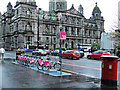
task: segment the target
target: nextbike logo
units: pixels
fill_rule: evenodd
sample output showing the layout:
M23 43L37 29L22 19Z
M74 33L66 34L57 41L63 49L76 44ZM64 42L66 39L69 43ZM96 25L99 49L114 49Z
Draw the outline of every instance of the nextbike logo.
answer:
M62 40L66 40L66 32L60 32L60 39Z

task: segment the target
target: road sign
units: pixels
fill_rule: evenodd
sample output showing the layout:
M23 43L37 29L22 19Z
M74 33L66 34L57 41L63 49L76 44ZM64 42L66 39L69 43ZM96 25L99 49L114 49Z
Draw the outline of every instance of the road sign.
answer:
M66 40L66 32L60 32L60 39L62 40Z

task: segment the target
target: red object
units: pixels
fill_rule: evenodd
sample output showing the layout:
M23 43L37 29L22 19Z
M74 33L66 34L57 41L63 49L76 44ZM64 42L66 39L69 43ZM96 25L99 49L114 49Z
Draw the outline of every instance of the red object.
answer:
M60 39L62 40L66 40L66 32L60 32Z
M109 52L105 51L96 51L92 53L87 55L87 58L91 59L92 58L96 59L100 59L102 55L110 55L111 57L111 54Z
M62 57L64 57L71 58L69 59L75 58L79 59L80 57L80 53L76 50L67 50L62 53Z
M114 56L101 56L102 60L102 79L115 80L117 80L117 72L118 62L118 58L120 57Z

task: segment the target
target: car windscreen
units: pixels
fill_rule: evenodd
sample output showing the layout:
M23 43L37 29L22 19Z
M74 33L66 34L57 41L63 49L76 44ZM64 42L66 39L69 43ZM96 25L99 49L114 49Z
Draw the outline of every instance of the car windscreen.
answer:
M67 53L67 51L64 51L64 53Z
M110 52L106 52L106 54L110 54Z
M92 53L94 54L98 54L100 52L96 51L94 52Z
M93 54L103 54L103 52L101 51L97 51L93 52Z
M71 53L71 51L66 52L69 53Z
M80 53L77 51L73 51L73 53Z

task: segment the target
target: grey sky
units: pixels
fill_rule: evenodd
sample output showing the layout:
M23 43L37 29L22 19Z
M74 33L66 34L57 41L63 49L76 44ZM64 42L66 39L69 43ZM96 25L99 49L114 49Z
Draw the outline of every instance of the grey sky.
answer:
M77 9L79 8L77 7L81 4L83 6L84 10L84 15L86 18L90 18L92 14L93 9L95 6L96 1L98 3L98 7L99 7L102 13L103 18L104 16L105 22L105 31L107 32L112 30L112 28L110 28L115 26L113 25L117 25L117 19L118 5L118 1L120 1L120 0L67 0L68 10L72 5L73 4L75 5L73 6ZM36 0L36 2L38 7L44 9L42 10L47 10L48 12L49 6L49 0ZM8 2L12 2L10 3L14 6L17 0L2 0L2 2L0 4L1 7L0 11L1 13L5 12L7 8L6 7L8 3Z

